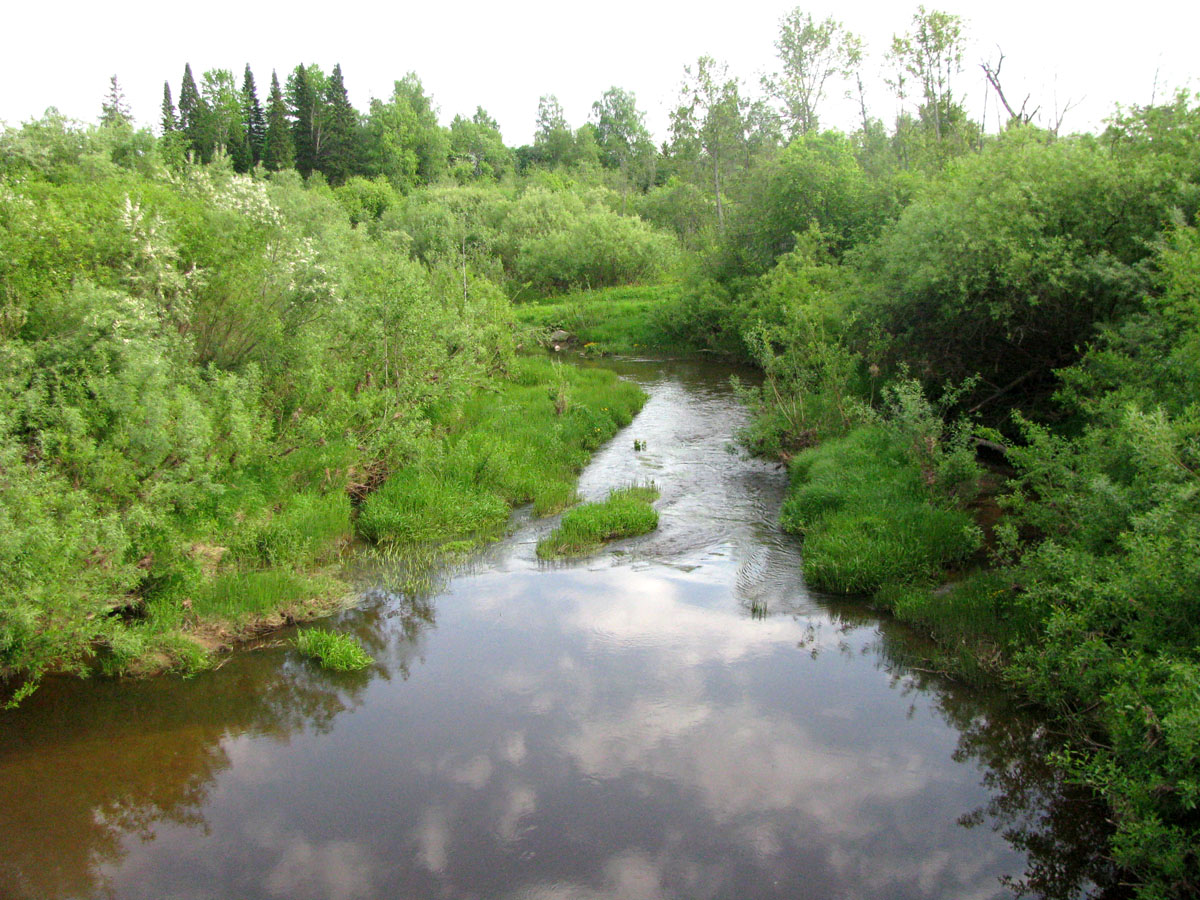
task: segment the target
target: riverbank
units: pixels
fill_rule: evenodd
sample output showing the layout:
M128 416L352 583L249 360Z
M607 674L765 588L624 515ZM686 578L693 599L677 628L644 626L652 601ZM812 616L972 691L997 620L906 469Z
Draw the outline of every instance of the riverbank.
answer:
M256 473L256 482L226 486L238 502L224 508L225 534L180 540L166 550L176 558L175 577L110 602L113 611L94 627L95 615L78 622L57 619L41 624L57 631L44 639L59 641L59 664L52 655L7 670L15 702L30 693L43 673L67 669L83 674L142 675L166 671L194 672L207 667L231 646L284 626L325 616L353 602L355 594L342 572L361 544L441 546L455 552L502 535L514 506L531 503L537 515L552 515L574 502L575 480L592 453L631 420L646 398L639 388L602 369L583 370L544 358L514 359L507 372L426 408L423 436L412 442L402 465L390 471L384 459L358 456L341 471L323 465L318 475L300 461L306 452L296 447ZM328 464L328 441L318 436L315 458Z
M570 345L587 356L621 355L628 356L688 356L696 352L671 324L672 312L676 307L681 287L675 282L627 286L582 291L541 300L532 300L513 305L514 320L543 338L557 331L568 333Z
M1113 527L1112 521L1075 519L1053 503L1096 507L1099 497L1068 468L1080 462L1066 457L1049 470L1040 448L1015 449L1016 470L997 498L975 504L983 471L952 461L939 435L904 436L901 422L884 418L880 424L861 426L795 456L790 467L792 482L781 518L786 528L802 535L806 581L825 590L858 597L933 639L933 644L908 660L924 669L975 685L998 685L1036 706L1046 727L1065 736L1053 759L1072 780L1103 798L1115 827L1107 850L1139 897L1192 896L1199 867L1195 812L1197 795L1196 666L1188 658L1188 642L1195 629L1179 584L1193 572L1195 519L1179 520L1180 512L1192 509L1192 492L1163 500L1158 514L1119 530L1117 546L1089 543L1089 533ZM1075 491L1052 493L1046 487L1068 471Z

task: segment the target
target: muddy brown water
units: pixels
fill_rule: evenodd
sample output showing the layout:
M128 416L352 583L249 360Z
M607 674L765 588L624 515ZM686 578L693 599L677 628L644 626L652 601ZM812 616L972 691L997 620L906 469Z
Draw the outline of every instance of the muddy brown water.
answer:
M218 670L187 680L163 678L141 682L51 680L19 710L0 714L0 898L330 898L487 898L651 900L657 898L983 898L1012 896L1012 883L1028 882L1036 896L1078 897L1103 873L1092 854L1103 844L1103 821L1038 758L1050 738L1034 717L905 662L920 648L911 634L854 603L822 597L805 587L797 542L774 525L787 480L780 466L742 458L731 443L744 415L719 365L631 361L617 365L651 394L645 409L584 471L579 491L597 499L614 486L653 480L661 490L659 530L571 564L539 564L533 546L554 522L517 515L513 534L419 591L385 570L368 570L362 604L332 623L359 636L378 660L367 672L340 676L315 669L282 645L236 655Z

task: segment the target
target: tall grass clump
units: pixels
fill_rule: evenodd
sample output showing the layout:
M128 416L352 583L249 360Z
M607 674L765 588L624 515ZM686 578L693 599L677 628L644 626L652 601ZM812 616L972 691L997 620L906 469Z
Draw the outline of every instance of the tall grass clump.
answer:
M191 599L191 613L202 620L218 620L228 623L236 623L265 616L288 616L307 602L328 592L331 586L327 580L272 568L267 569L224 573L202 583Z
M895 583L883 586L875 595L875 604L893 611L896 618L931 636L937 644L935 661L962 677L981 682L1002 677L1006 665L1017 651L1036 640L1040 622L1035 611L1003 571L980 570L958 582L935 589L921 583Z
M591 553L607 541L644 534L654 530L658 524L658 514L651 504L660 497L657 488L651 485L629 487L612 491L605 501L581 504L565 513L558 528L538 543L537 553L540 558L551 559Z
M351 636L334 632L320 628L307 628L299 631L293 644L301 654L317 661L322 668L340 671L355 671L363 669L373 664L374 660Z

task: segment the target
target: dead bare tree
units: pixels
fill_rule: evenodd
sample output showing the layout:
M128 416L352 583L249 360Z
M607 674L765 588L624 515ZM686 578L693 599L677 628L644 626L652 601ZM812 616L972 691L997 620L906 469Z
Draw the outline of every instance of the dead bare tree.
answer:
M1059 134L1062 124L1067 114L1079 104L1083 100L1077 101L1068 97L1060 111L1058 104L1057 91L1055 91L1054 98L1054 123L1052 127L1052 133L1056 136Z
M1008 114L1010 123L1014 120L1023 125L1029 124L1041 109L1040 105L1027 112L1027 108L1031 97L1030 93L1026 95L1019 109L1015 109L1006 97L1000 81L1000 73L1005 56L998 46L1001 54L994 66L988 61L984 61L980 65L984 72L988 82L991 85Z

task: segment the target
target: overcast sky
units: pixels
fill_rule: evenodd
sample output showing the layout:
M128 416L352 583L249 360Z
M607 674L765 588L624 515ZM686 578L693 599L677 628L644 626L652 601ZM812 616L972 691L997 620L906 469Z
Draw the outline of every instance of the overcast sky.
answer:
M482 104L499 122L507 144L518 145L531 139L539 95L556 93L573 128L587 120L592 103L613 84L634 91L658 140L665 138L668 109L678 95L684 66L705 53L725 62L757 92L760 75L773 68L778 22L795 2L758 0L718 3L606 0L602 3L528 2L365 3L360 0L307 0L278 4L241 0L72 2L3 0L0 75L0 120L14 126L53 106L80 120L95 121L111 75L116 73L140 125L157 125L163 80L170 80L175 98L185 61L197 75L209 68L231 68L238 77L248 61L264 96L274 67L282 79L297 62L317 63L327 72L340 61L353 104L364 111L372 97L387 97L394 80L414 70L434 98L444 123ZM1065 131L1093 130L1118 104L1145 104L1169 94L1179 86L1200 87L1200 4L1194 0L1070 3L1053 0L1001 0L988 3L932 0L925 5L964 17L969 42L959 85L972 116L981 116L986 92L978 61L1006 54L1001 80L1017 104L1028 91L1047 113L1071 101L1079 105L1065 118ZM917 3L846 0L803 4L816 18L833 15L864 38L871 55L866 69L875 86L871 113L890 123L896 106L881 83L882 56L893 34L907 30ZM822 119L829 124L852 129L853 111L829 106ZM988 97L987 124L996 129L996 103Z

